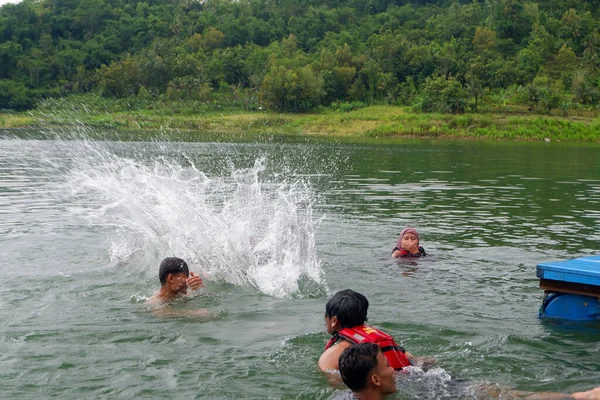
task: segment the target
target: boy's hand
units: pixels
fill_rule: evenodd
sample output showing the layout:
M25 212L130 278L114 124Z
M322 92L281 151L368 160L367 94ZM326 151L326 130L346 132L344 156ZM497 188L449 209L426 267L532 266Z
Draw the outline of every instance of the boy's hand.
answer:
M203 286L203 282L199 275L193 272L190 272L190 276L186 281L187 287L192 290L195 290Z

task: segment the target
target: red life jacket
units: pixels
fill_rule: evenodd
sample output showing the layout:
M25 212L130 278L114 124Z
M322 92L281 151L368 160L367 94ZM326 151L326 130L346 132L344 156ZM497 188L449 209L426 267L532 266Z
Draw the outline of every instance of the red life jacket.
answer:
M397 345L393 338L389 335L375 328L365 325L362 325L351 328L345 328L337 332L328 342L325 349L326 350L335 344L341 338L355 344L364 343L376 343L381 349L383 354L387 359L391 367L398 370L411 365L410 361L405 354L405 350L401 346Z

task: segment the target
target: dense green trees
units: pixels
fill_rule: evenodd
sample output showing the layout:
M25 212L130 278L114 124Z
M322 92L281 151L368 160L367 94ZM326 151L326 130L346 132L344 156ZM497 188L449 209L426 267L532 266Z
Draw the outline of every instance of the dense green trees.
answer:
M0 108L20 110L34 107L37 99L92 91L114 97L229 102L248 107L264 106L283 111L301 111L341 102L413 104L421 110L460 113L491 102L500 107L514 101L541 112L575 106L597 106L600 99L600 1L566 0L423 0L209 0L201 2L196 0L27 0L0 8Z

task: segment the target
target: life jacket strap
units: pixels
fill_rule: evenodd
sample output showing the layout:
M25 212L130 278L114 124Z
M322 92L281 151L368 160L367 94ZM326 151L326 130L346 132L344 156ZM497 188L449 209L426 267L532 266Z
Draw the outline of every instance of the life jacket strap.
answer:
M393 345L389 346L381 347L382 354L388 351L392 351L395 350L400 351L404 353L406 353L406 352L405 348L401 346L395 346Z

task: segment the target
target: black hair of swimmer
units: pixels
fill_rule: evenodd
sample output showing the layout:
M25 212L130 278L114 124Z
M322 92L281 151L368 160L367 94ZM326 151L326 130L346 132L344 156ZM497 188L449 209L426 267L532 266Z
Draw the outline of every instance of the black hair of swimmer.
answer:
M367 321L367 312L369 305L367 298L363 295L350 289L346 289L336 293L327 301L326 306L325 316L329 318L336 317L340 324L341 328L349 328L362 325Z
M370 372L377 367L378 360L377 359L378 353L381 351L378 345L373 343L361 343L349 347L343 351L339 358L339 369L342 380L347 387L354 392L359 392L366 389Z
M167 257L161 262L159 270L159 278L161 285L165 284L169 274L173 274L184 273L189 276L189 269L187 263L182 259L175 257Z

